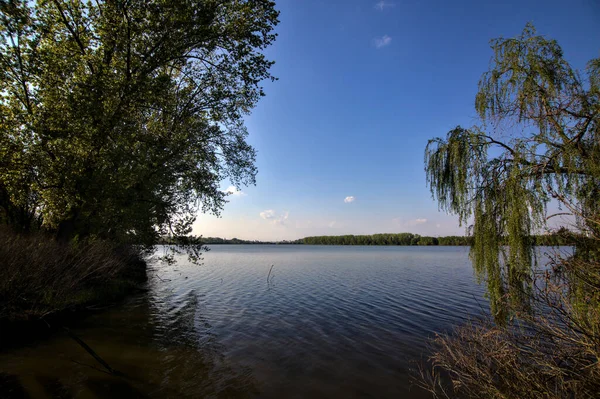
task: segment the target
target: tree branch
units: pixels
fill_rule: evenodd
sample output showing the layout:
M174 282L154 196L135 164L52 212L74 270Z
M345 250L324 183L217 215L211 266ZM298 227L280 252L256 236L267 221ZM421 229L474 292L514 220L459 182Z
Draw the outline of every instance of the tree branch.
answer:
M68 20L65 15L63 10L58 0L52 0L58 10L62 20L65 26L69 31L76 42L80 50L81 53L85 58L86 54L86 49L77 32L71 26ZM92 73L95 73L93 65L87 59L86 62Z

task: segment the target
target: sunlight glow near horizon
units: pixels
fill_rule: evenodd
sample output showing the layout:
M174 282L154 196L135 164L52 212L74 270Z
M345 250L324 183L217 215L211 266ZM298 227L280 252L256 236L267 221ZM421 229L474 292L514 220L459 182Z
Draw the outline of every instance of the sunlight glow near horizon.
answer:
M258 151L257 165L259 172L256 186L237 188L224 181L222 190L231 193L220 218L200 214L192 233L214 237L267 240L295 239L313 235L363 234L409 232L436 236L465 234L465 226L459 227L457 218L439 211L426 186L423 168L423 152L428 139L444 135L458 124L468 128L477 122L474 101L479 77L488 69L491 56L490 38L518 36L527 22L532 22L539 33L557 40L571 65L581 70L589 60L599 56L600 5L589 0L576 0L568 4L558 0L525 2L513 0L503 3L463 0L450 3L441 0L429 2L352 0L348 1L277 1L281 14L277 41L266 55L276 61L272 71L279 81L264 83L266 95L246 121L250 135L249 141Z

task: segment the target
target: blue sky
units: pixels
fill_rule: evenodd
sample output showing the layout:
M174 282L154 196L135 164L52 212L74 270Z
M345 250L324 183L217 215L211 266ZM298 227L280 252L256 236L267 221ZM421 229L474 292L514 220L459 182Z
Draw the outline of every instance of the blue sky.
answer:
M232 195L220 218L210 215L200 215L194 227L194 234L232 238L270 240L293 239L313 235L368 234L383 232L412 232L424 235L464 234L464 226L459 228L456 217L439 212L426 186L423 168L423 152L428 139L443 135L458 124L468 127L477 122L473 104L479 78L488 68L492 51L489 46L490 38L518 36L527 22L532 22L539 33L557 40L564 50L565 58L576 68L583 69L588 59L600 57L600 2L593 0L424 1L418 0L278 0L277 7L281 12L277 43L266 52L276 63L272 71L280 80L265 84L266 95L246 121L250 135L249 141L258 151L257 165L259 170L256 186L246 187ZM228 189L230 182L223 182L223 189Z

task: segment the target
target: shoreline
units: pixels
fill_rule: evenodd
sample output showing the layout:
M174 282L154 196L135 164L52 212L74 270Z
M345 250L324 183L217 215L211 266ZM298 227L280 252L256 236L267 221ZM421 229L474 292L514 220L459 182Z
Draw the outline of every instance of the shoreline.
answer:
M54 281L63 278L51 266L45 269L45 264L35 265L36 278L40 283L32 288L19 286L18 278L28 277L25 271L13 278L15 287L6 290L0 302L0 353L49 338L63 329L92 314L116 306L131 296L146 290L144 286L147 280L148 263L136 251L122 251L114 250L104 259L92 259L95 254L91 251L82 253L83 261L74 265L61 265L61 269L74 268L70 271L81 279L69 287L53 286ZM109 273L103 268L109 268L116 260L119 264L115 272ZM21 265L13 263L6 268L14 271ZM94 274L88 279L83 273ZM86 267L78 266L82 264Z

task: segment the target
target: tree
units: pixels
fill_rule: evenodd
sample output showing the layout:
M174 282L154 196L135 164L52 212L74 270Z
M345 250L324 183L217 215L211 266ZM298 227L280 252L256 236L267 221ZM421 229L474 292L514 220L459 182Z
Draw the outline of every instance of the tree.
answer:
M496 39L491 42L494 53L491 70L485 73L480 82L475 105L482 123L469 129L457 127L448 133L445 139L437 138L429 141L425 153L425 167L431 192L443 210L457 214L461 223L472 223L473 244L471 256L477 275L486 279L493 312L501 318L506 315L508 302L526 300L531 284L531 268L533 257L531 234L548 226L547 204L554 198L577 220L577 227L586 234L599 235L600 195L600 58L589 61L584 78L564 60L561 48L555 41L536 35L533 26L527 25L520 37L512 39Z
M436 371L443 368L453 384L465 397L532 398L596 397L600 389L600 224L600 59L591 60L583 74L576 71L564 60L562 50L556 42L537 35L532 25L527 25L522 34L514 39L496 39L491 42L494 53L490 70L481 77L475 103L481 124L467 129L459 126L448 133L446 138L430 140L425 151L425 167L428 183L441 208L457 215L462 223L472 223L469 229L472 235L471 258L477 275L486 281L493 319L461 326L450 335L441 335L436 339L437 349L432 358L433 368L426 385L437 394L448 392ZM566 256L559 251L549 253L549 262L537 269L532 233L548 229L548 205L553 199L572 220L556 230L557 242L574 243L574 253Z
M438 239L434 237L427 236L423 236L419 238L418 245L425 246L438 245Z
M269 71L272 64L261 52L275 40L274 28L278 21L278 12L270 0L109 0L92 2L57 0L33 2L22 0L1 0L0 9L0 221L25 230L40 228L52 231L63 240L93 236L123 242L152 245L163 234L182 236L189 233L197 210L219 213L226 201L226 193L219 191L219 181L228 178L237 186L255 183L255 151L247 142L243 118L263 95L261 81L273 78Z

